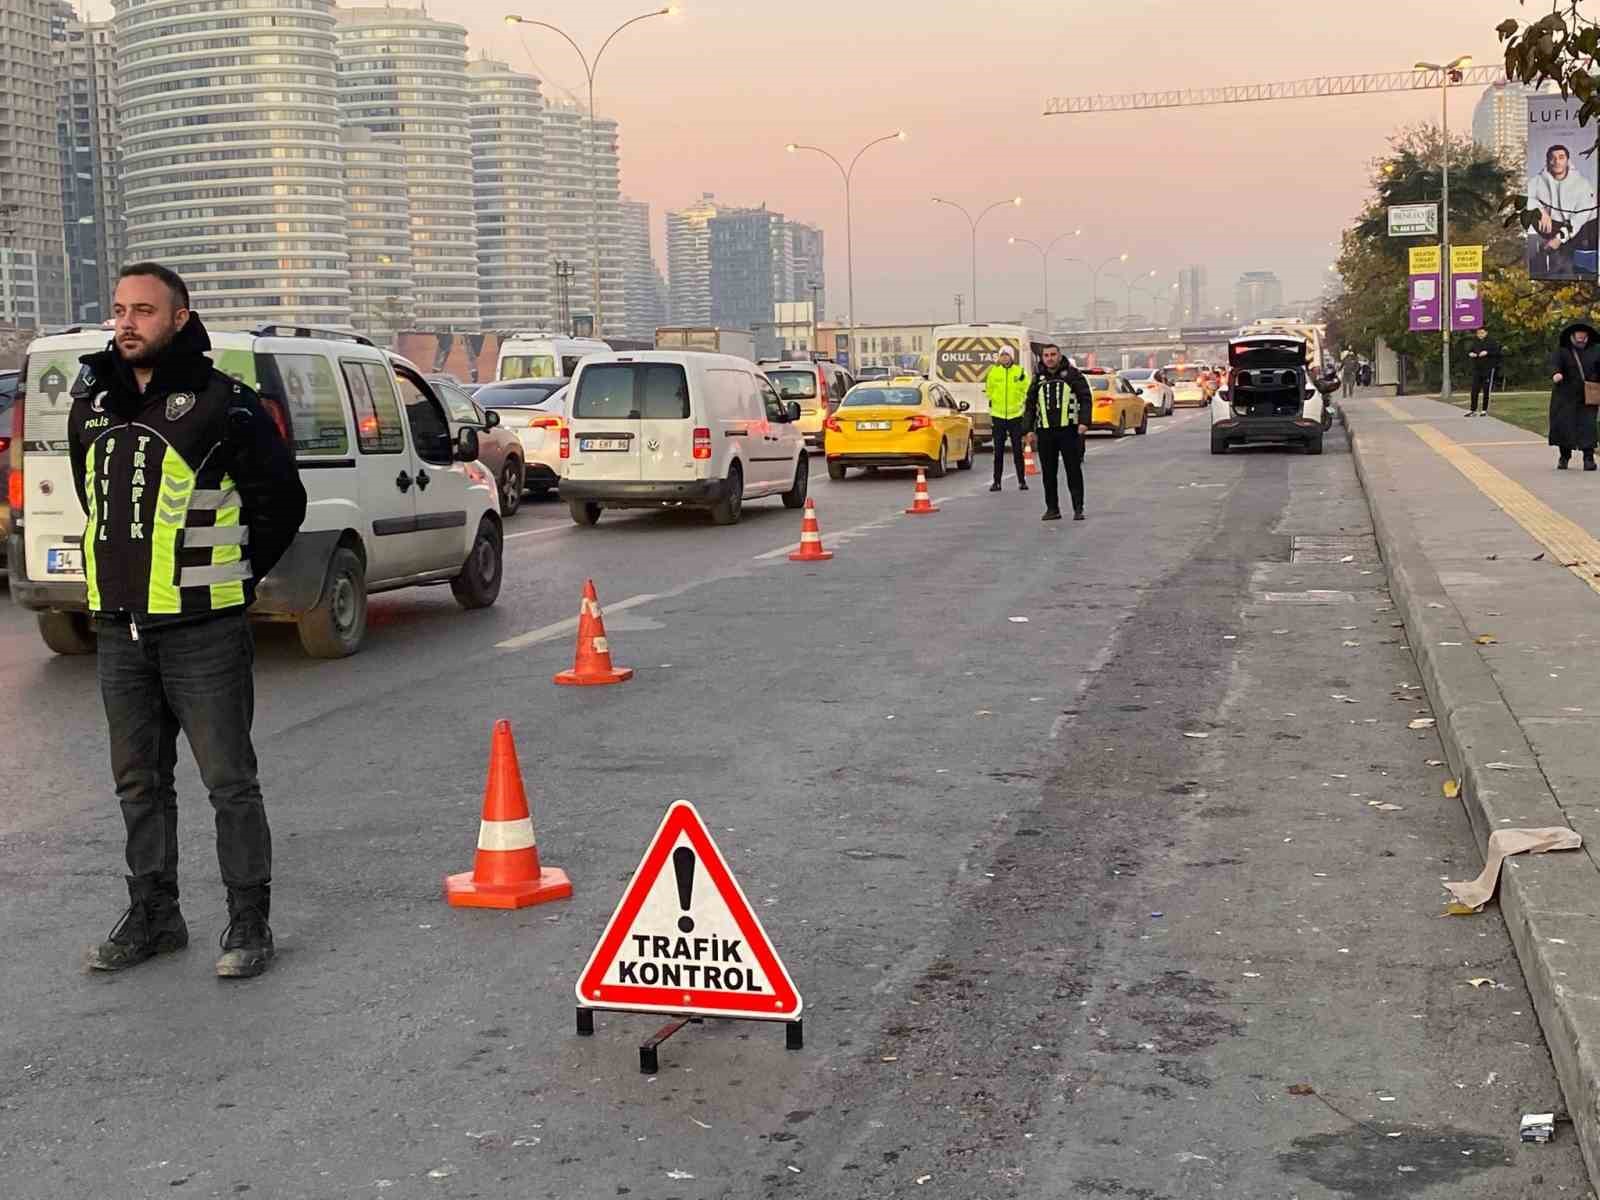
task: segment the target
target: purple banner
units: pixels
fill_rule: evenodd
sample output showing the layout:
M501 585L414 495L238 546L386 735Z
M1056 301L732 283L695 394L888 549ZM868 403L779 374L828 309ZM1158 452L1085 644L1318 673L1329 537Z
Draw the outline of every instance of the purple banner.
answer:
M1483 325L1484 317L1481 289L1483 246L1452 246L1451 251L1451 330L1475 330Z
M1414 332L1438 332L1442 327L1442 303L1440 281L1441 247L1435 246L1411 247L1409 254L1409 331Z

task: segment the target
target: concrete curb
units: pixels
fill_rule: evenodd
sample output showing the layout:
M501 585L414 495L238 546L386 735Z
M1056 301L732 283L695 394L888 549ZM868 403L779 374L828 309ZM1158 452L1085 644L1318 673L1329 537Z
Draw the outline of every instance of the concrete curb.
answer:
M1488 771L1485 764L1515 755L1515 761L1535 763L1535 754L1414 531L1379 439L1361 429L1370 416L1341 407L1357 470L1365 492L1394 599L1438 721L1437 727L1482 854L1490 831L1505 827L1571 825L1540 771ZM1600 976L1600 876L1587 845L1584 852L1514 857L1502 869L1498 900L1544 1033L1592 1182L1600 1177L1600 997L1593 989Z

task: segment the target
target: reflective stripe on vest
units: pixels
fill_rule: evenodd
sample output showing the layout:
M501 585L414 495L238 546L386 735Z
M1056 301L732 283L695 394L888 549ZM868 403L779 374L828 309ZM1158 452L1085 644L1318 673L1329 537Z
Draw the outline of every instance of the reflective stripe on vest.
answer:
M87 501L87 517L83 541L83 556L87 590L87 605L92 612L100 608L100 593L97 577L96 542L99 535L99 517L100 501L98 480L100 456L100 445L97 441L91 445L87 465L85 494Z
M224 503L215 510L214 526L207 528L197 527L186 532L185 545L212 546L210 571L217 573L217 577L204 581L210 585L212 609L241 606L245 603L243 582L251 577L251 563L243 556L243 546L248 543L249 529L240 524L242 509L232 480L225 476L222 480ZM191 540L194 535L202 535L200 540Z
M186 520L196 476L178 452L166 445L160 463L160 488L155 513L155 524L152 540L146 611L152 614L176 614L182 611L179 585L175 582L178 538ZM136 487L141 474L135 470Z

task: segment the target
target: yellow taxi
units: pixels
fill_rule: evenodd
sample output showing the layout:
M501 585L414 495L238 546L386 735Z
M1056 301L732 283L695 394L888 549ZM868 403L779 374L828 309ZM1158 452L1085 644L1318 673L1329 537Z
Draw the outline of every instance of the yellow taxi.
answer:
M1118 438L1129 432L1146 434L1148 426L1147 409L1143 397L1129 380L1125 379L1120 372L1104 368L1088 368L1083 371L1089 384L1092 397L1092 419L1089 425L1091 430L1108 431Z
M932 478L943 478L952 463L961 470L972 469L974 448L973 427L966 402L957 402L942 384L919 376L897 376L856 385L846 393L836 410L824 419L824 448L830 480L843 480L849 468L925 467Z

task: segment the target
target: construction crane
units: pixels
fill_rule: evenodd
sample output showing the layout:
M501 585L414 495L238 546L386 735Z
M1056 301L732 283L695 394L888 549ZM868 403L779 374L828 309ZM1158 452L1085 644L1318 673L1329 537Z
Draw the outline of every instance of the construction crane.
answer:
M1385 73L1318 77L1281 82L1051 98L1047 100L1043 115L1050 116L1142 110L1396 92L1436 90L1440 84L1438 71L1405 70ZM1465 67L1452 74L1451 85L1502 84L1506 78L1502 66Z

